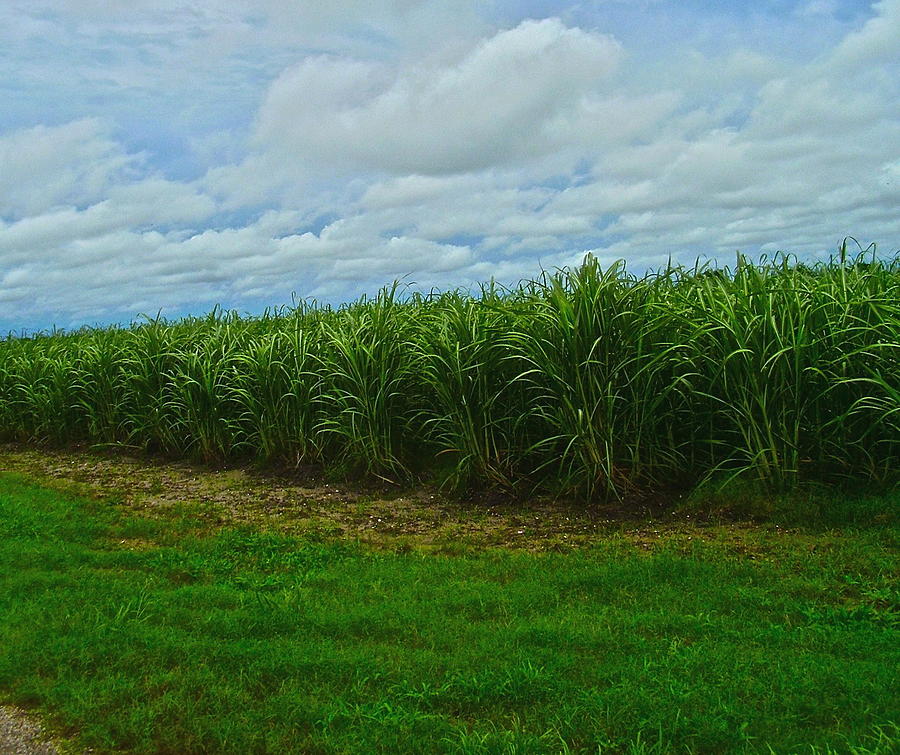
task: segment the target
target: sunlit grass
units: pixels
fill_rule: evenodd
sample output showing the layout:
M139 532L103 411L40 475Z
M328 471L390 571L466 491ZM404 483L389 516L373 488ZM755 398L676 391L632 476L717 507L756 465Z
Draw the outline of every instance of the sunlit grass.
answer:
M899 745L897 539L894 526L810 533L749 530L659 544L645 552L613 531L579 552L541 554L488 549L451 556L367 550L353 543L317 542L244 528L211 528L190 510L150 520L125 513L122 508L35 487L21 479L0 475L0 694L14 703L40 707L62 731L78 735L77 746L99 752L187 753L200 752L660 752L894 752Z

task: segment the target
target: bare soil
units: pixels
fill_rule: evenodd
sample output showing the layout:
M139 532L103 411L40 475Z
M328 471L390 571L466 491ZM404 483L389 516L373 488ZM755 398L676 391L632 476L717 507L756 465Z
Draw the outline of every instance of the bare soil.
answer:
M169 514L179 510L198 519L198 525L243 525L314 538L354 540L372 546L400 550L413 548L452 553L475 547L502 547L534 551L565 550L615 538L648 551L664 544L689 547L692 540L714 540L748 558L765 557L765 552L755 553L758 538L747 538L746 530L760 527L749 522L697 521L695 515L679 510L675 495L638 496L608 505L545 498L511 499L491 494L461 501L431 487L412 487L401 490L355 483L340 484L326 481L317 469L262 470L252 466L211 467L180 461L87 449L51 450L0 445L0 471L16 472L38 482L88 497L105 499L146 515ZM770 530L777 537L779 527Z

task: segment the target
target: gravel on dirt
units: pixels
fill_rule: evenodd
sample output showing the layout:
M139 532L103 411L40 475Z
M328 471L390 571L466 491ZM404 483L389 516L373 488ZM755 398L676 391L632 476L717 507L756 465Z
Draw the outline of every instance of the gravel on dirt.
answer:
M22 710L8 706L0 706L0 752L4 755L59 755L59 751L47 738L40 724L31 716Z

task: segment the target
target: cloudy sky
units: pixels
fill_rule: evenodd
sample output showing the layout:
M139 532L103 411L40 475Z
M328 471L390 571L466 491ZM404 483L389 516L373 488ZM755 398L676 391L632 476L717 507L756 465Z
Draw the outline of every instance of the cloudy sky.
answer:
M891 252L900 246L900 0L586 0L582 2L415 0L193 0L4 0L0 5L0 331L128 321L140 313L204 313L216 304L252 312L291 301L292 294L337 303L401 278L422 288L465 286L492 277L509 282L595 254L606 262L624 257L633 271L700 256L730 261L737 249L752 255L783 249L805 256L827 256L847 234Z

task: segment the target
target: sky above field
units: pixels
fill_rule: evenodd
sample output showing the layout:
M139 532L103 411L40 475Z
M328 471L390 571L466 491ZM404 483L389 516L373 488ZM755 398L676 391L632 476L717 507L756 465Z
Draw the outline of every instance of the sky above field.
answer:
M623 257L634 272L700 256L731 262L737 249L751 255L787 250L805 257L826 257L847 234L891 253L900 243L900 1L804 0L595 0L582 2L490 1L177 0L3 0L0 17L0 331L129 321L141 313L173 316L207 312L216 304L251 312L306 296L337 304L400 278L422 289L465 286L494 277L506 283L579 260L589 250L606 263Z

